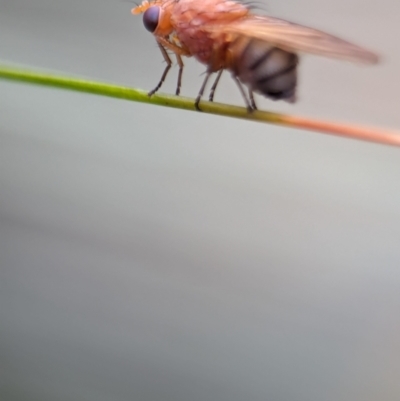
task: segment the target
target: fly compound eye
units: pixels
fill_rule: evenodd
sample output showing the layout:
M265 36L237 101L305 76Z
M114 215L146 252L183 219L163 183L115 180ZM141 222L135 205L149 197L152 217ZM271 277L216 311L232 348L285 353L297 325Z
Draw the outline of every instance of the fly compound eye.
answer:
M153 33L156 29L158 25L160 12L160 7L156 6L151 6L153 7L150 7L144 12L143 17L143 21L145 28L149 31Z

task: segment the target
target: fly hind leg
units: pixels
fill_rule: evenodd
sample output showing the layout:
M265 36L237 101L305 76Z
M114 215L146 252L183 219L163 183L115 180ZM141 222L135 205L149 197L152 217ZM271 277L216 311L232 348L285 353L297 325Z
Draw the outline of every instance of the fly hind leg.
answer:
M250 104L253 111L257 110L258 109L256 104L255 101L253 92L250 88L249 90L249 94Z
M251 113L257 108L254 108L255 104L254 99L251 92L250 97L250 101L248 98L242 84L239 79L236 75L232 75L232 76L238 87L241 93L246 105L247 110L250 114Z

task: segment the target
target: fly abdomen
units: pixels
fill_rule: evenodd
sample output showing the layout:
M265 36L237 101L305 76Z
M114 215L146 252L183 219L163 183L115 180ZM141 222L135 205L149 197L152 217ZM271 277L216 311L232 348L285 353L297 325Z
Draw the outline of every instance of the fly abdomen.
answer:
M240 81L246 85L253 91L275 100L285 100L291 102L295 101L295 96L297 80L297 71L298 57L295 53L291 53L256 39L240 38L233 42L230 49L231 55L231 63L230 70L238 77Z

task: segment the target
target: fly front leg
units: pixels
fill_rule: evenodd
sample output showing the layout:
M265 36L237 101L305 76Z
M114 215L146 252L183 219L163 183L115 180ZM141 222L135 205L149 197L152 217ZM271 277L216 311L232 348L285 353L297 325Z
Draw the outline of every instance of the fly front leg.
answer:
M172 51L175 54L179 68L178 79L176 91L176 95L179 95L180 91L182 75L184 65L181 56L190 56L190 53L186 49L175 44L171 42L166 38L161 37L157 37L157 42L164 59L167 64L160 80L159 84L147 95L151 96L159 90L164 82L169 71L172 65L172 62L167 52L167 49Z
M150 97L156 93L161 87L164 82L167 75L171 67L172 63L172 62L167 52L161 43L157 41L159 47L164 59L167 64L160 80L156 87L148 93L148 97L149 95Z
M215 91L221 77L223 71L221 68L218 73L216 78L211 88L209 97L209 101L213 103Z

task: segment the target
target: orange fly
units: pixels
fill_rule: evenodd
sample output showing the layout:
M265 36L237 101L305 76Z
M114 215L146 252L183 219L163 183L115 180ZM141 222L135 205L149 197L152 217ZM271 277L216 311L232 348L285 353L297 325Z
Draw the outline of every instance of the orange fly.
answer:
M182 56L193 56L207 67L205 78L195 102L196 109L200 110L199 104L207 83L212 73L218 73L211 90L209 100L213 100L215 90L223 71L228 69L239 88L249 111L256 109L253 92L259 93L271 99L292 102L296 101L297 68L299 60L298 53L308 53L370 64L378 63L377 55L365 49L324 32L272 17L253 14L248 6L240 2L229 0L160 0L146 1L132 10L133 14L143 13L144 27L154 35L167 65L157 86L149 93L149 97L158 91L165 79L172 63L167 51L175 54L179 68L176 94L179 95L180 91L183 67ZM244 91L243 84L248 87L248 97Z

